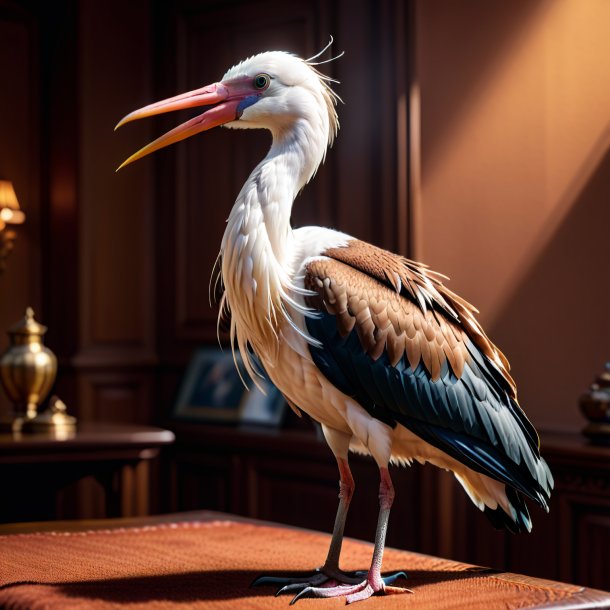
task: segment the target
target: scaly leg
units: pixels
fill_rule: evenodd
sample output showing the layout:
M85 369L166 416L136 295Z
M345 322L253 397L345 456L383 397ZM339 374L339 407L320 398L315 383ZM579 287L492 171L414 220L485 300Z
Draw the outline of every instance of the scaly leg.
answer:
M380 485L379 494L380 508L375 539L375 543L371 566L364 580L354 585L345 584L332 587L318 587L314 586L306 587L293 598L291 605L302 597L333 597L346 596L346 602L351 603L366 599L377 593L393 594L411 592L409 589L389 586L400 577L406 577L403 571L384 578L380 575L390 510L395 496L394 490L388 469L383 466L380 470Z
M325 585L336 585L337 583L352 584L358 583L361 579L361 575L347 574L339 569L339 560L348 510L355 489L355 485L347 459L337 456L337 460L340 476L339 491L339 504L335 520L332 537L326 560L323 566L316 569L314 573L303 577L285 577L263 576L256 579L251 586L255 586L267 584L282 585L277 594L304 589L309 587Z
M335 520L331 542L325 563L321 570L330 574L339 573L339 561L342 545L346 520L349 507L355 488L355 484L347 460L342 458L337 458L340 476L339 491L339 504Z

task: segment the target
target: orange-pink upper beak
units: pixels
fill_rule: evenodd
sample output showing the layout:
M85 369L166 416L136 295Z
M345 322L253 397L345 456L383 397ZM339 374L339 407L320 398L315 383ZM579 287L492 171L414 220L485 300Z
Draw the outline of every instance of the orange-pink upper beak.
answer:
M148 105L125 116L117 125L114 130L131 121L172 111L206 105L219 104L213 108L173 129L144 147L124 161L117 170L155 151L206 130L238 119L240 114L240 105L251 91L244 91L244 87L237 83L235 88L229 84L215 83L214 84Z

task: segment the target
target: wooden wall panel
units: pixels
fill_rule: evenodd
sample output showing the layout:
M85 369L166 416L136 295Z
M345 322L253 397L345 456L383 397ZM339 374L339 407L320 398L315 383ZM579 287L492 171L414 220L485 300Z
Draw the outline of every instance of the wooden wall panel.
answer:
M271 458L261 458L247 462L247 472L249 493L247 513L260 519L281 522L292 516L291 522L295 525L323 531L331 531L332 521L338 502L338 484L336 467L331 459L327 464L318 464L314 470L308 461L295 460L288 462ZM303 512L301 506L311 506L312 510Z
M78 43L77 4L75 0L59 3L38 3L37 9L40 25L41 47L40 58L41 62L42 178L42 199L45 230L42 235L43 269L42 285L44 310L49 313L44 320L49 328L45 341L56 353L60 361L59 382L62 397L71 405L76 393L72 371L68 361L78 348L79 288L78 267L79 256L78 191L78 120L79 114L78 85Z
M210 1L185 1L157 7L155 30L162 60L157 99L217 81L229 67L248 56L264 50L285 49L306 57L315 54L334 35L336 41L331 53L346 52L345 57L322 67L324 72L342 81L335 89L346 101L337 107L342 127L337 142L314 179L297 198L293 214L293 225L319 224L350 232L359 237L407 253L407 118L408 61L403 58L396 62L396 54L405 51L409 12L402 2L328 2L304 1L289 3L239 1L227 6ZM157 196L158 239L159 282L158 286L160 357L165 366L184 365L196 344L215 341L217 308L208 304L208 286L228 214L243 182L268 149L271 137L266 132L242 132L217 129L157 153ZM155 133L162 133L186 118L171 114L159 118Z
M342 83L336 88L346 103L338 108L341 124L341 128L335 149L328 154L332 160L336 184L332 199L336 212L336 228L380 246L405 254L409 254L407 195L406 186L408 163L406 156L408 134L405 128L408 106L406 99L409 79L409 62L403 54L409 36L408 3L391 0L372 2L337 1L336 49L345 51L345 56L335 64L336 76Z
M173 464L175 493L172 499L173 503L171 510L175 511L208 509L231 513L240 513L238 502L233 492L234 474L232 461L223 456L213 455L200 455L192 454L183 455Z
M150 421L154 412L153 368L156 361L154 323L154 214L151 167L142 165L116 175L114 170L124 158L150 139L150 125L142 123L115 135L112 129L122 115L151 99L151 54L148 0L141 0L125 6L119 3L69 2L56 6L41 4L37 7L46 54L43 60L43 86L46 177L43 182L48 200L44 203L49 224L44 243L46 249L44 294L50 310L48 343L60 356L59 392L81 420Z
M105 3L65 1L59 4L25 0L18 2L0 1L0 65L8 86L0 98L0 128L4 145L0 147L0 173L13 180L28 222L19 231L19 244L0 289L11 298L0 298L0 350L6 346L4 330L24 313L26 305L34 305L39 320L48 325L47 343L58 355L60 367L56 389L71 410L86 419L94 416L109 419L149 421L153 412L153 367L156 362L154 324L154 215L151 168L144 165L117 177L113 169L148 136L149 125L136 126L119 139L111 131L122 114L150 99L151 56L148 0L141 0L125 5L115 1Z
M148 1L140 0L127 5L117 2L81 2L79 16L80 39L79 93L80 97L79 214L79 242L81 255L79 272L80 298L80 346L73 362L78 366L96 364L120 370L120 366L155 363L153 287L153 240L154 212L152 192L152 167L148 164L139 164L115 175L115 170L123 158L150 140L150 124L143 122L114 134L113 129L121 115L150 99L151 68L150 61L151 49L148 34ZM118 12L122 15L120 21L115 20Z
M559 515L559 534L564 545L566 552L559 562L560 577L567 581L581 583L602 589L607 589L610 581L605 558L610 540L610 497L601 497L597 494L588 497L575 491L562 497ZM585 490L591 480L585 477L578 479ZM608 488L608 481L606 480L606 491ZM572 559L579 558L578 562Z
M608 575L607 554L610 543L610 506L606 506L598 512L592 513L590 507L586 508L577 518L575 537L580 546L579 553L583 561L575 565L576 570L572 577L575 582L587 582L593 587L602 589L608 585Z
M95 370L79 370L79 387L78 416L84 420L149 423L150 419L150 410L154 400L154 394L150 372L145 369L138 371L132 367L115 369L111 367L103 366Z
M218 252L226 220L234 200L249 173L266 153L270 143L269 134L261 132L232 132L225 130L214 130L166 151L160 151L156 161L166 169L160 171L162 200L158 202L160 224L169 231L169 239L159 242L160 260L167 262L161 271L161 298L163 315L160 319L164 357L183 359L195 343L213 341L216 334L216 308L209 305L208 291L212 268ZM300 2L291 4L239 2L230 7L204 2L178 2L176 11L161 21L174 23L175 35L167 44L172 46L168 54L174 58L160 86L161 96L174 94L220 80L224 72L237 61L267 48L289 49L301 55L313 54L318 45L317 32L328 19L329 9L320 3ZM311 189L303 195L301 219L311 219L329 209L328 196L316 189ZM159 131L167 130L185 117L175 115L161 118ZM320 184L326 183L322 174Z
M41 263L40 256L41 216L40 193L40 87L38 22L35 13L12 2L0 1L0 73L2 77L2 93L0 97L0 178L12 181L20 204L26 215L26 224L17 227L17 240L6 269L0 276L0 354L6 349L8 342L5 330L23 316L27 306L34 306L38 318L45 318L41 306Z

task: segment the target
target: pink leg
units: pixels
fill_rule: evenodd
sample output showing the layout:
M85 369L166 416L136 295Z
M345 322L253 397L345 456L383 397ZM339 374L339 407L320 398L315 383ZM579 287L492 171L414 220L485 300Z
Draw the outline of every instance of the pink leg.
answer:
M361 575L348 574L340 570L339 562L347 514L355 488L355 485L347 459L337 457L340 476L339 490L339 504L335 520L332 537L326 560L322 567L316 569L314 573L306 576L285 577L269 576L262 576L256 579L251 586L255 586L269 584L282 586L276 594L298 591L314 587L336 587L339 583L348 584L360 583Z
M331 542L325 563L321 571L330 575L339 573L339 560L342 544L346 519L349 507L355 488L355 484L347 460L341 458L337 458L340 476L339 506L336 515Z
M381 568L390 511L395 495L394 489L389 472L386 467L380 467L380 479L379 496L380 508L376 533L374 550L371 565L365 580L355 585L341 585L333 587L308 587L295 596L291 603L295 603L300 597L310 596L321 597L331 597L346 596L346 602L351 603L369 598L376 593L392 594L410 592L410 590L398 587L389 586L389 582L394 582L398 577L407 575L399 573L383 579L381 575Z
M358 590L346 594L346 603L351 603L369 598L372 594L382 592L387 594L408 592L409 589L387 586L381 576L381 569L385 545L385 541L390 512L395 496L394 487L388 469L383 467L380 470L380 478L379 497L380 509L375 538L375 545L372 559L365 586Z

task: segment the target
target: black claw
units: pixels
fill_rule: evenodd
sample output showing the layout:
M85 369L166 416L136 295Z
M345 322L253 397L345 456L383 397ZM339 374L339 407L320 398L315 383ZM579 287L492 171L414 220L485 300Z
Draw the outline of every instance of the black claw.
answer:
M385 585L390 585L392 584L401 577L406 579L408 578L407 574L403 571L400 571L382 578L383 581Z
M250 586L252 587L262 585L281 585L292 584L293 580L291 578L287 577L264 576L260 576L255 579Z
M259 586L265 584L282 584L274 581L277 579L275 577L265 576L258 576L250 585L250 587L254 587Z

